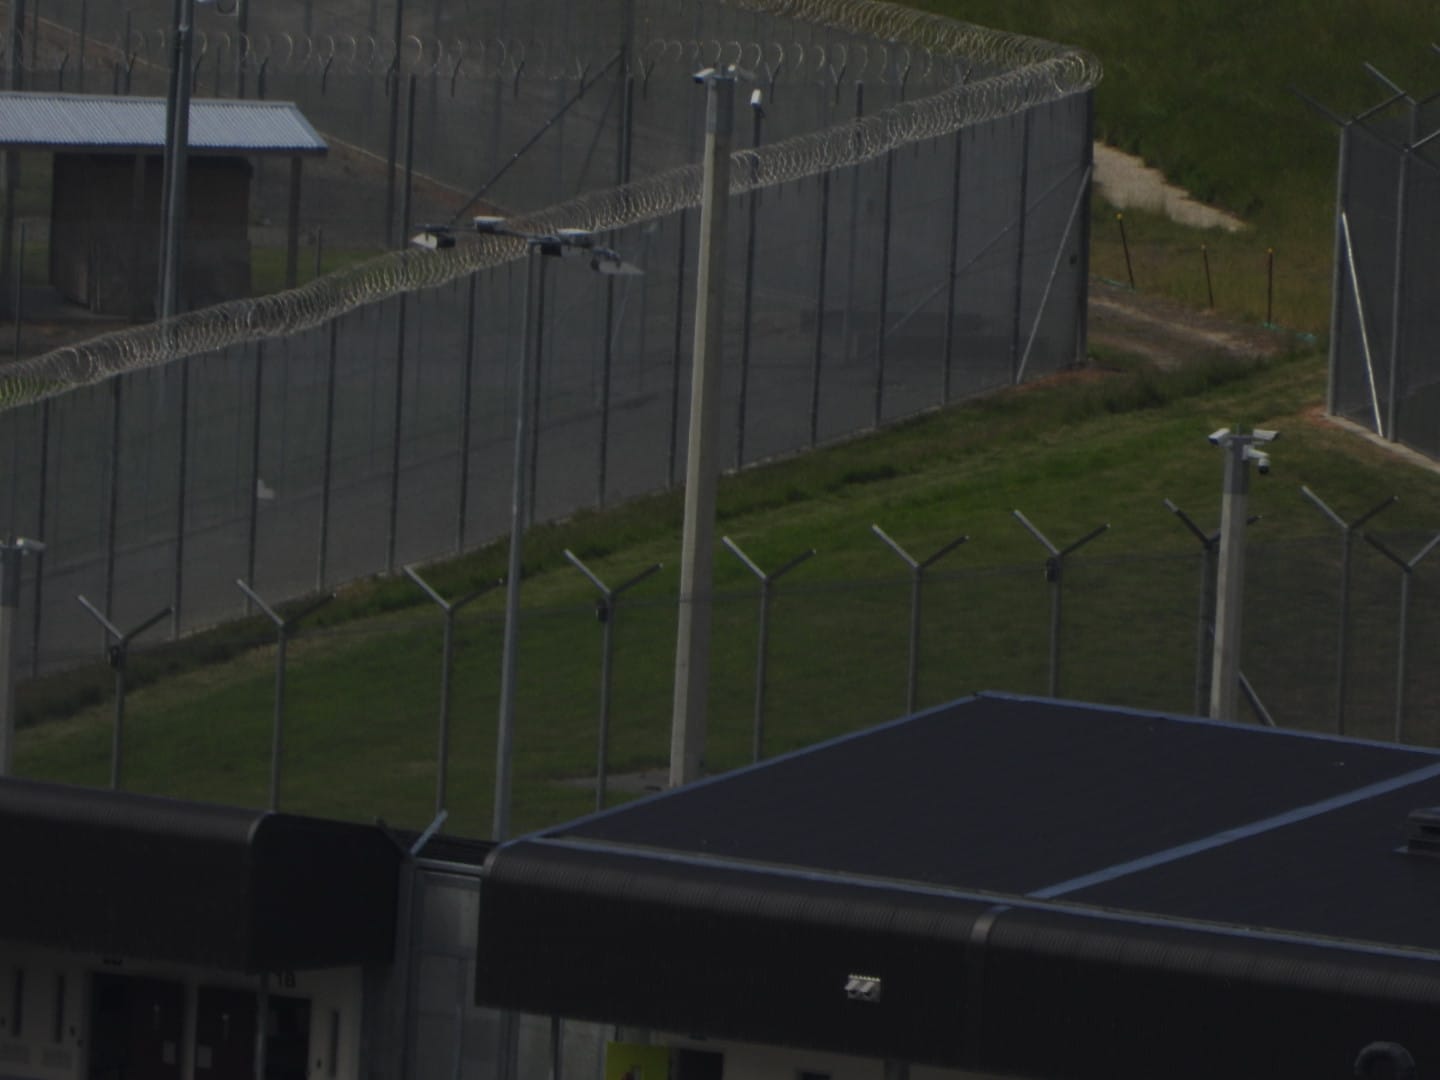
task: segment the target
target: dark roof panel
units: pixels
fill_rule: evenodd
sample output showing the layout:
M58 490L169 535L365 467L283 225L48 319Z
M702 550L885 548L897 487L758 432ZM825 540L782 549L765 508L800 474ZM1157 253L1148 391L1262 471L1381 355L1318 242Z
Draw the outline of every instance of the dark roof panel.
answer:
M1433 751L1051 701L985 695L499 846L485 864L475 993L482 1004L648 1027L1018 1075L1122 1078L1234 1075L1347 1075L1362 1046L1396 1038L1423 1060L1440 1060L1440 859L1398 853L1411 809L1440 804L1440 755Z
M0 781L0 846L11 878L25 887L0 889L0 922L6 937L69 950L169 960L242 971L301 969L388 961L392 952L400 852L379 828L133 794L11 779Z

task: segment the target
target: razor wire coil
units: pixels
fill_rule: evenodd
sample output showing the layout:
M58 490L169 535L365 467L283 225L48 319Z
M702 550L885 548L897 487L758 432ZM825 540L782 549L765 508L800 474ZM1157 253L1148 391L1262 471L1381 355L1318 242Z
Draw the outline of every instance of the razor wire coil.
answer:
M872 0L729 0L732 8L807 24L871 43L778 44L771 70L806 71L836 82L890 67L903 55L907 74L918 59L948 72L952 80L944 87L864 116L758 148L738 150L732 155L731 196L856 166L906 145L943 136L1093 88L1102 74L1097 59L1083 51ZM468 235L453 248L436 251L409 249L389 253L282 293L224 303L154 324L118 331L6 365L0 372L0 412L119 375L256 340L289 336L314 329L354 309L407 292L430 288L525 257L525 241L507 237ZM699 206L703 179L700 165L685 165L609 190L592 192L513 220L516 229L534 234L575 227L602 234ZM365 72L393 62L379 38L328 39L317 51L313 42L287 51L287 61L345 54ZM636 67L714 50L718 60L734 45L739 61L748 57L741 42L653 39L635 51ZM534 46L460 46L461 56L498 48L506 63L531 72ZM552 70L542 48L534 67ZM756 43L757 54L763 62L768 46Z

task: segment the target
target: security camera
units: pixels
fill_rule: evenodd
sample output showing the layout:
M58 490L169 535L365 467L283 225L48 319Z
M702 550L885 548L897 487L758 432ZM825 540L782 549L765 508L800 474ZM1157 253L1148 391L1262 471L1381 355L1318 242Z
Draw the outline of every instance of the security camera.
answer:
M1244 456L1246 460L1254 462L1259 473L1263 475L1268 474L1270 470L1270 459L1268 454L1256 449L1248 444L1244 449Z
M715 67L708 67L694 74L693 78L696 83L703 83L716 73Z
M1208 436L1209 442L1213 445L1219 446L1222 442L1230 433L1230 429L1227 427L1216 430Z
M1277 430L1256 428L1252 430L1252 436L1255 440L1263 442L1271 442L1278 438L1280 434Z
M763 112L763 91L757 88L752 91L750 98L750 104L751 108L757 111Z
M491 234L499 233L503 230L508 219L502 216L479 215L472 218L472 226L478 233Z

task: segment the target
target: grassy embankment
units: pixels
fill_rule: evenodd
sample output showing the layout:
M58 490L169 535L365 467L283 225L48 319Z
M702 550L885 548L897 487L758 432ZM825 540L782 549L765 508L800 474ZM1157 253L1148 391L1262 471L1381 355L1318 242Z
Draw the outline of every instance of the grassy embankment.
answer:
M1181 559L1195 544L1159 506L1165 495L1212 522L1219 462L1202 435L1225 422L1284 428L1274 476L1256 487L1267 536L1324 533L1296 489L1305 482L1350 511L1394 490L1404 501L1387 518L1388 529L1433 527L1440 518L1440 481L1312 419L1325 387L1318 353L1248 369L1218 362L1166 374L1122 357L1100 357L1112 375L1000 395L836 449L729 479L722 489L721 526L767 569L814 545L821 554L790 578L774 609L768 746L775 751L894 716L903 708L908 588L899 561L868 532L874 521L921 558L962 531L973 539L936 567L927 600L920 694L922 705L985 686L1044 691L1047 602L1038 548L1009 515L1018 506L1061 543L1106 520L1114 526L1074 565L1064 692L1155 707L1189 708L1195 563ZM1242 213L1253 227L1234 238L1182 229L1141 214L1126 214L1138 285L1196 301L1203 297L1198 245L1209 244L1219 309L1254 323L1264 318L1264 251L1277 251L1275 322L1314 333L1323 330L1328 302L1334 133L1284 89L1294 81L1343 109L1375 99L1358 66L1370 58L1402 78L1424 62L1419 14L1403 25L1398 10L1325 18L1248 9L1169 12L1127 3L1096 13L1056 3L943 5L950 15L1087 45L1106 61L1098 128L1111 142L1142 153L1195 191ZM617 624L612 772L661 764L666 753L679 502L665 496L534 532L527 551L527 609L516 767L516 825L528 827L584 811L592 795L552 781L593 771L599 640L591 588L560 556L568 545L613 584L655 561L668 567L628 597ZM349 590L291 650L286 806L307 811L421 824L430 814L440 617L408 582L370 582ZM144 661L178 673L131 696L127 787L245 803L263 802L267 772L271 651L237 647L267 636L252 623ZM468 608L459 625L451 789L454 830L483 835L488 827L499 651L498 596ZM103 783L108 750L107 672L96 671L28 689L29 717L17 763L22 774ZM755 619L753 578L721 552L710 761L727 768L748 757ZM501 574L504 553L497 546L428 573L451 596ZM1112 210L1095 208L1095 271L1124 279ZM1292 602L1266 628L1304 638L1319 614ZM1324 722L1322 688L1286 697L1292 717ZM1175 560L1111 562L1119 552L1175 553Z

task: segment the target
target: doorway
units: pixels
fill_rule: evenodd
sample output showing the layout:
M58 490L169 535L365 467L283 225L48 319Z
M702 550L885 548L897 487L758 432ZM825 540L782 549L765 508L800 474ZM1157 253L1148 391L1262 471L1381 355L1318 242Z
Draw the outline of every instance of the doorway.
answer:
M183 1038L184 990L180 982L108 973L94 973L91 986L89 1080L179 1080L181 1073L181 1046Z

